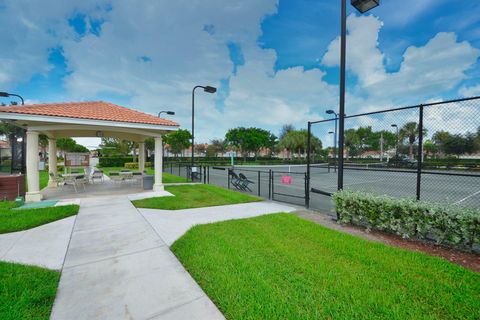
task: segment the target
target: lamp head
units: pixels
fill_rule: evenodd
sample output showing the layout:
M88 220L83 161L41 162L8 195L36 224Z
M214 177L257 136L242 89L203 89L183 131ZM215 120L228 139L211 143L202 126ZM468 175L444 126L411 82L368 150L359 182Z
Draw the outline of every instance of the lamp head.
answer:
M326 110L326 113L329 114L335 114L335 111L330 109L331 110Z
M380 5L380 0L351 0L351 5L355 7L359 12L363 14L364 13Z
M214 87L210 86L205 86L204 89L205 92L210 93L214 93L218 90Z

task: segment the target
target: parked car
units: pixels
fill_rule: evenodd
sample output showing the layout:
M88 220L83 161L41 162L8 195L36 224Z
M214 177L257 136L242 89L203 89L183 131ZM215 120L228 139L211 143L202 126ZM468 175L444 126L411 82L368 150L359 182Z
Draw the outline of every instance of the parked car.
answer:
M409 156L405 156L401 155L403 156L396 156L389 159L388 163L388 167L399 168L408 168L413 169L417 168L417 160L413 160L408 157Z

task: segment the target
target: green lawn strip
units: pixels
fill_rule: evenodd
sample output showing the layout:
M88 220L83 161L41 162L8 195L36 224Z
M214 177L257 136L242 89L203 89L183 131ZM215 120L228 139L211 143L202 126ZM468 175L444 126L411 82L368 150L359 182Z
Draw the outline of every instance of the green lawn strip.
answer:
M49 179L49 173L46 171L40 171L39 174L40 190L41 190L46 187L47 187Z
M171 249L186 268L228 319L480 319L480 274L450 263L442 259L421 253L390 247L332 230L288 214L276 214L247 219L235 220L194 227L172 245Z
M60 272L37 267L5 262L0 262L0 319L5 320L30 319L49 319L55 297L60 276Z
M163 172L162 178L163 183L178 183L189 182L186 178L174 175L167 173ZM123 167L100 167L102 168L98 168L103 171L105 175L109 176L111 171L118 172L124 170L139 171L136 169L127 169ZM150 168L146 169L148 175L152 175L154 174L154 170Z
M165 190L175 195L172 197L158 197L132 201L135 206L141 208L147 208L171 210L205 207L232 204L244 203L248 202L261 201L261 198L256 197L214 186L210 185L182 185L178 186L167 186Z
M79 205L71 205L33 209L11 210L14 206L14 202L1 202L0 211L0 234L5 233L19 231L29 229L35 227L61 219L77 214L79 209Z

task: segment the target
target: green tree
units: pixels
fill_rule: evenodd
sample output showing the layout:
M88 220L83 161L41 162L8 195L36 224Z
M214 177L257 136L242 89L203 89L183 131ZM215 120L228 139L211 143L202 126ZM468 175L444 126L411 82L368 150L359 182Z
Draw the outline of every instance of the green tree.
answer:
M423 148L426 155L426 156L430 156L435 157L436 154L438 153L439 149L438 145L434 143L434 142L430 140L426 140L424 144L423 143Z
M344 139L344 143L346 155L346 159L348 160L350 155L351 156L357 156L361 149L361 141L357 133L357 130L356 130L352 128L345 131ZM338 155L340 157L344 155Z
M170 151L175 154L175 157L178 157L178 154L181 154L183 150L189 148L191 145L191 135L189 131L182 129L178 129L180 130L175 131L164 136L164 143L169 145Z
M233 128L228 131L225 136L225 141L227 145L233 146L239 149L243 156L245 162L248 153L253 152L257 158L258 153L261 148L271 148L272 134L268 131L263 129L252 127L251 128L237 127L238 128Z
M419 135L419 128L417 123L415 122L408 122L401 128L399 132L400 138L403 142L404 139L408 143L409 149L409 156L412 161L414 157L413 152L413 148L414 144L417 140ZM424 129L423 132L424 136L426 133L426 129Z
M73 152L75 147L77 144L75 140L69 137L64 137L66 138L59 138L56 140L56 144L58 149L64 158L66 152Z
M300 156L305 155L308 147L308 132L305 128L301 130L296 130L287 132L284 136L279 143L279 147L287 150L291 155L296 153ZM314 154L322 149L322 143L319 138L312 134L311 141L311 148L312 154Z
M219 153L222 154L225 152L225 141L221 139L212 139L209 146L210 150L207 150L207 155L210 151L211 156L213 156L217 157Z

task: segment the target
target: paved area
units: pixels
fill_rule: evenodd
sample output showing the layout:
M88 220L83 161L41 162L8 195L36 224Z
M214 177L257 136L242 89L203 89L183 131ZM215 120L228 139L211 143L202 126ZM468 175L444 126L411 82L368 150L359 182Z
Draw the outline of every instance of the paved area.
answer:
M51 319L211 319L223 319L223 315L218 310L171 252L167 245L125 196L113 196L82 199L81 208L76 221L64 265L57 295L53 309Z
M0 260L41 266L46 268L60 270L62 267L76 216L72 216L67 218L24 231L22 231L0 235Z
M252 217L267 214L281 212L291 212L298 209L290 206L272 202L254 202L250 203L202 208L169 211L171 210L145 209L138 209L153 227L163 240L170 246L173 242L179 238L193 226L199 224L204 224L233 219L238 219Z

